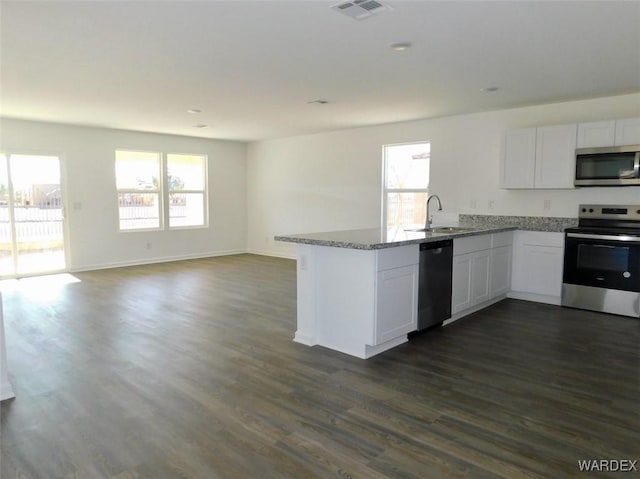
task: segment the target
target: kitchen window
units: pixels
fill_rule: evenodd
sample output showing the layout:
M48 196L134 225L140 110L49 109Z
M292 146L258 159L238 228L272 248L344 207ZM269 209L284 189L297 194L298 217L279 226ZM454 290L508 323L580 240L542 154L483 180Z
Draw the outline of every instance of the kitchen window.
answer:
M206 156L198 155L120 150L116 150L115 155L116 185L119 209L119 227L120 231L156 230L207 226L207 217Z
M388 228L424 224L426 212L426 201L428 197L430 157L430 143L426 142L392 145L384 145L383 150L384 165L383 194L383 214L382 223Z

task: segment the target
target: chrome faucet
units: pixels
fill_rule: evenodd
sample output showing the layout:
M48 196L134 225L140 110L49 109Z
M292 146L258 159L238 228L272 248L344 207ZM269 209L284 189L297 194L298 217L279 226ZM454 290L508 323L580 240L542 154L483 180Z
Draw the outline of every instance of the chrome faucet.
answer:
M430 230L433 220L429 213L429 204L431 200L435 198L437 201L438 211L442 211L442 206L440 198L436 195L430 195L427 200L426 205L425 231L426 230Z

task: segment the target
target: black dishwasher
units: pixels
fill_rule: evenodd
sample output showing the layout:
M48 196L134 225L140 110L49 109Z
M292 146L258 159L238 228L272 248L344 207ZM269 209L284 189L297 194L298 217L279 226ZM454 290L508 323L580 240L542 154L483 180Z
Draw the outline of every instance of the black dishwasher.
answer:
M444 240L442 241L424 243L420 244L419 281L419 288L417 329L422 330L439 325L445 320L451 317L452 273L453 247L453 240Z

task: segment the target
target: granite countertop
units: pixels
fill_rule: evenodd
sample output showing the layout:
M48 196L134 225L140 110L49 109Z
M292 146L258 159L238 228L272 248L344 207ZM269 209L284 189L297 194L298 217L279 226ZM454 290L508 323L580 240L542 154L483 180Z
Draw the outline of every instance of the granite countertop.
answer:
M459 221L461 225L484 226L489 227L493 225L504 226L514 226L521 230L531 231L554 232L563 232L566 228L578 226L578 218L572 217L550 217L528 216L481 215L459 214Z
M452 233L438 233L407 231L400 227L385 229L377 228L313 233L275 236L276 241L304 244L366 250L371 250L437 241L520 229L530 231L557 232L563 232L565 228L577 226L577 218L541 217L525 216L472 215L460 214L458 226L475 228L471 231Z
M475 230L455 233L438 233L407 231L402 228L380 229L381 228L338 231L276 236L273 238L277 241L323 246L368 250L378 249L445 240L455 238L508 231L518 229L514 226L477 226Z

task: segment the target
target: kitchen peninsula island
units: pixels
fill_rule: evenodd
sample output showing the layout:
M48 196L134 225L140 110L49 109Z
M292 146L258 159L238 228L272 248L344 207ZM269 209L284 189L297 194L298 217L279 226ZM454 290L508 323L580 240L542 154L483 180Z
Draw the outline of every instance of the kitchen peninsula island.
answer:
M495 225L467 228L462 231L441 233L408 231L401 228L389 229L370 229L276 236L275 241L297 243L297 330L293 341L310 346L319 345L357 357L366 359L406 342L408 333L417 329L420 243L454 239L454 254L458 253L468 267L466 275L463 267L457 274L454 256L454 302L456 294L472 294L472 253L476 247L489 253L481 257L487 260L479 270L487 289L487 301L498 301L506 296L510 266L512 231L517 227ZM496 264L507 279L500 282L499 294L490 295L491 281L490 271L493 249L509 246L507 259L497 257Z

